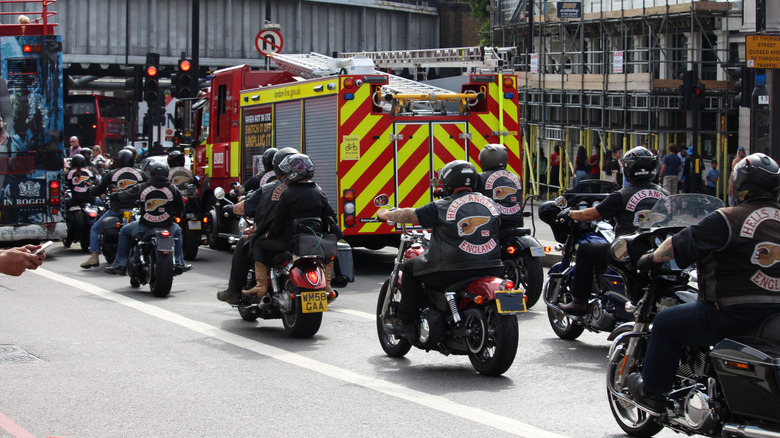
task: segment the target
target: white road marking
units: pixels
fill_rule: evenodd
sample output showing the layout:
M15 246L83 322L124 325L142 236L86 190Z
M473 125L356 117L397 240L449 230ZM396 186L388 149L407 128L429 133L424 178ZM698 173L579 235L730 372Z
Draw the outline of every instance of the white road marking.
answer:
M361 375L352 371L308 358L304 356L258 342L229 332L208 324L193 320L153 305L141 302L120 294L103 289L97 286L64 276L42 268L30 272L73 287L191 330L201 334L254 352L284 362L339 380L361 386L378 392L497 429L520 437L537 438L565 438L565 437L507 417L472 406L464 405L440 396L436 396L368 376ZM374 316L364 312L343 309L338 312L374 319Z

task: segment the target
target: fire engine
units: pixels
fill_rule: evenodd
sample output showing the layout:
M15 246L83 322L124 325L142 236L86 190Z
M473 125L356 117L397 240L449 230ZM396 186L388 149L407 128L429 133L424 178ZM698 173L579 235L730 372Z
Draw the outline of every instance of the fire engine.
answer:
M370 57L358 55L347 58L333 58L314 53L304 54L276 54L271 58L280 70L252 70L245 65L214 71L210 86L193 105L195 128L194 171L201 179L201 201L211 210L205 219L212 221L207 240L212 248L228 249L234 231L223 226L213 193L217 186L227 190L262 169L262 153L268 148L293 147L310 156L315 165L315 180L327 194L350 246L377 248L398 243L398 233L394 227L375 219L377 209L372 200L379 194L389 194L391 206L417 208L433 200L432 176L446 163L456 159L469 160L479 167L476 160L482 147L489 143L503 143L509 151L509 169L520 175L522 165L516 76L494 70L460 76L460 89L456 92L379 71Z

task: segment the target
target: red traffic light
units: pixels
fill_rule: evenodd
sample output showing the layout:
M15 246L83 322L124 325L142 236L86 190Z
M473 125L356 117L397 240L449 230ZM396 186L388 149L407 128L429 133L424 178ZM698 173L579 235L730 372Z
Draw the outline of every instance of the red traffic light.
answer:
M703 87L699 85L695 85L693 88L693 91L696 96L701 96L703 93Z
M158 72L157 67L153 66L148 66L146 70L146 73L148 77L154 77L156 76Z
M186 72L190 70L191 68L191 64L189 60L181 60L179 63L179 70L182 71Z

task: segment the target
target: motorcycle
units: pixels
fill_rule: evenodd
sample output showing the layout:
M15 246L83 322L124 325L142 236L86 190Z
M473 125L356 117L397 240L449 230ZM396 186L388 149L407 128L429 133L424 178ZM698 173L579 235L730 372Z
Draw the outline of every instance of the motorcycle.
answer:
M210 249L225 251L230 249L236 240L236 236L241 234L238 225L240 217L226 211L226 207L230 206L239 200L234 189L227 193L220 187L214 188L214 200L207 212L203 220L205 227L203 231L206 237L207 243Z
M523 286L526 298L526 307L530 309L535 305L541 296L544 276L541 257L545 256L544 248L532 234L530 228L526 228L521 225L521 227L501 230L499 239L501 251L501 258L504 265L503 278L511 280L514 284ZM528 197L522 206L523 216L533 218L531 213L525 213L525 206L532 197Z
M325 291L326 283L324 268L325 260L334 258L337 254L337 246L335 240L329 240L326 234L320 233L323 228L320 218L305 218L294 221L294 226L298 233L293 240L293 249L276 254L270 262L268 293L257 304L243 297L240 304L233 306L238 308L239 314L245 321L255 321L259 318L264 319L281 319L286 333L295 338L309 338L315 335L321 326L322 316L328 309L328 305L338 297L338 292L334 290L328 293ZM241 218L242 238L248 239L252 232L251 219ZM253 267L248 274L247 290L255 285L255 273ZM238 237L233 237L232 242L238 241Z
M723 205L718 199L707 195L687 194L670 197L666 202L659 202L645 219L652 228L639 234L619 237L609 249L610 264L624 277L629 300L625 307L636 316L634 320L619 327L614 334L608 357L607 376L607 395L612 413L619 426L629 435L639 437L653 436L665 427L687 435L699 434L711 437L780 437L780 314L775 314L746 336L721 341L712 348L685 346L672 390L667 396L667 402L663 412L654 412L637 404L626 387L629 374L641 372L655 314L669 304L669 297L686 290L688 271L678 266L671 260L653 269L650 274L636 273L636 262L642 254L656 247L667 238Z
M102 218L99 224L99 237L98 239L100 251L108 263L113 263L116 257L119 237L119 232L122 226L135 220L132 208L125 208L119 210L120 217L111 216Z
M84 202L77 205L70 205L66 213L65 218L67 229L67 234L63 241L63 247L69 248L73 242L79 242L81 251L85 253L89 251L90 235L90 229L99 216L103 214L103 208L88 202Z
M434 350L446 355L452 354L467 355L473 367L481 374L488 376L499 376L509 369L515 358L518 342L518 324L516 313L526 312L524 291L514 289L514 283L510 280L494 277L484 277L456 282L442 290L426 289L425 294L426 304L420 313L415 338L411 340L389 334L384 329L385 324L392 324L396 319L397 308L399 304L403 262L421 255L430 242L430 233L423 230L411 230L402 224L402 235L393 269L388 279L383 283L378 297L376 321L379 341L387 356L399 358L405 356L413 346L426 351ZM373 202L378 207L386 207L389 199L387 195L379 195Z
M136 288L148 284L153 295L157 297L166 297L170 292L174 275L174 255L175 239L166 228L152 228L141 235L134 237L131 244L128 260L127 271L131 287Z
M197 256L198 251L203 239L202 227L203 221L199 200L196 195L197 189L194 184L190 184L182 194L184 203L184 207L183 216L175 218L175 222L182 228L183 248L183 255L185 260L194 260Z

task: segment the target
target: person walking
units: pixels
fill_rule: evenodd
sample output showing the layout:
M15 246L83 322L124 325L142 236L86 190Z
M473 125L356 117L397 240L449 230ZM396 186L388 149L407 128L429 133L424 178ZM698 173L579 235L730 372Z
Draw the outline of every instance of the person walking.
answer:
M675 144L670 144L668 149L670 153L664 157L662 166L659 175L664 189L671 195L678 194L678 189L679 173L681 169L682 162L678 154L679 150Z

